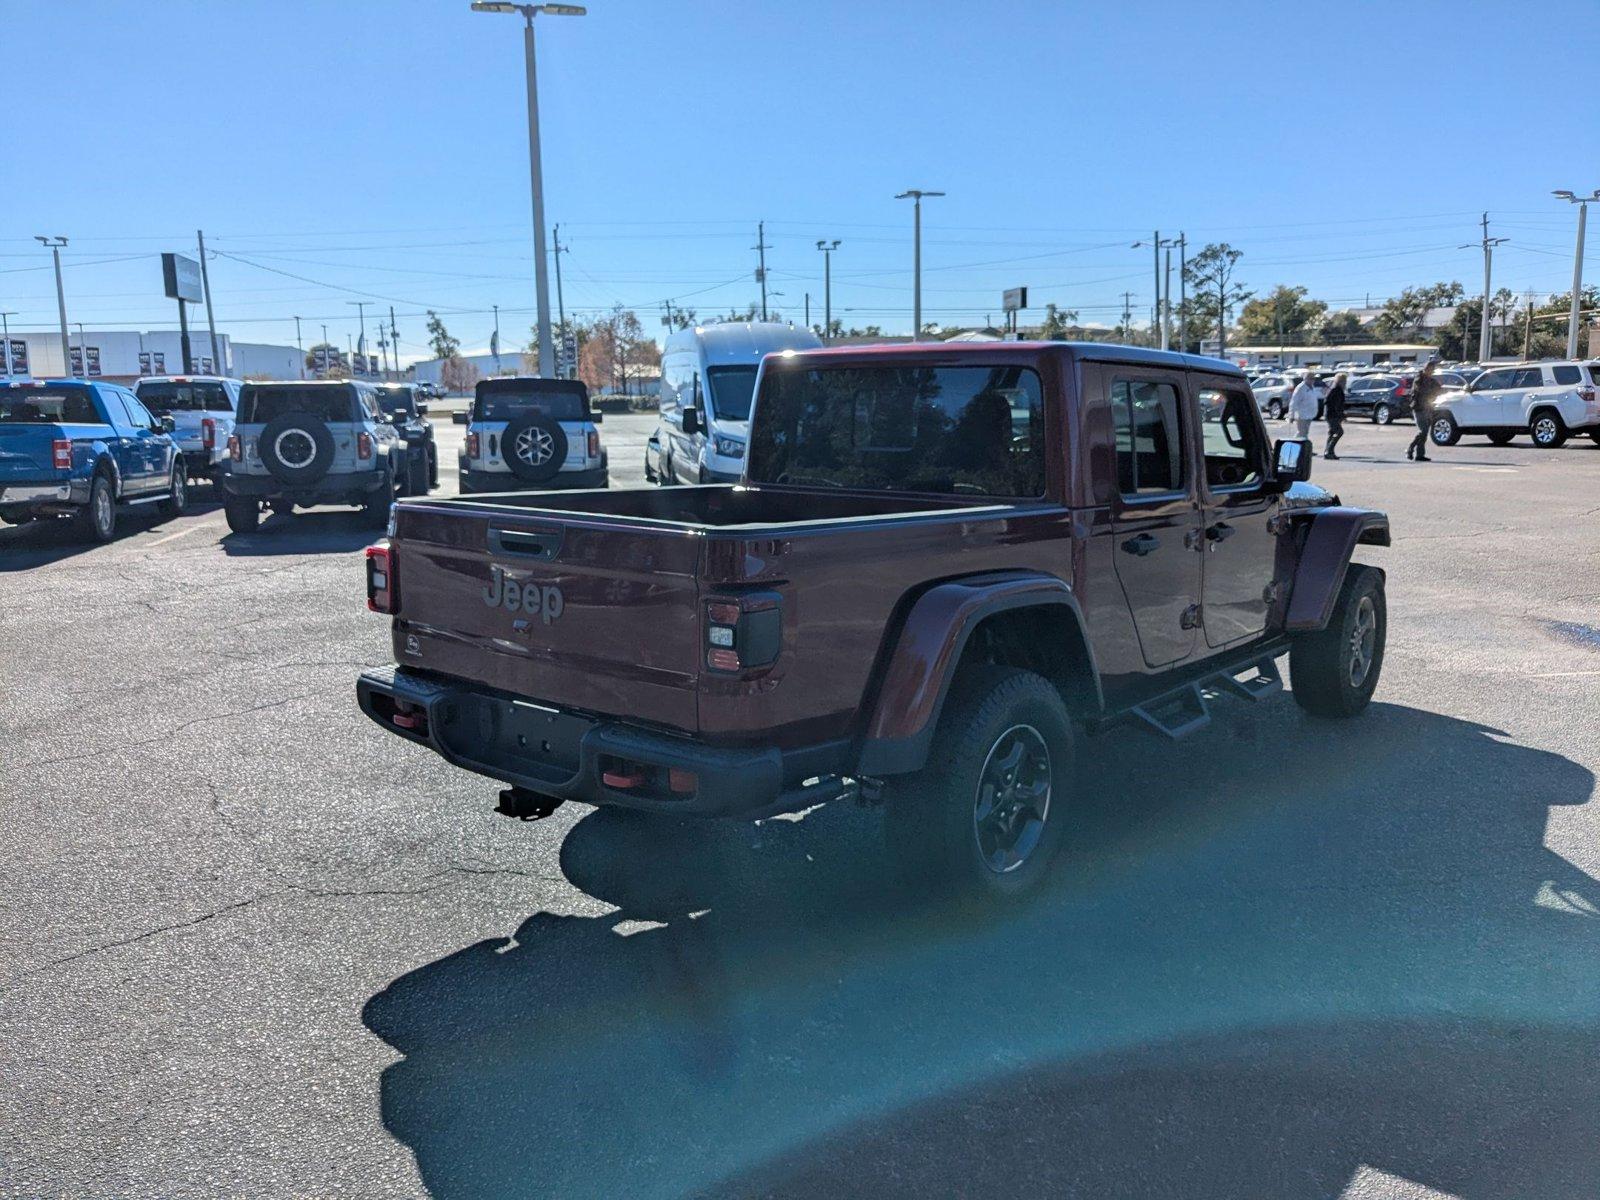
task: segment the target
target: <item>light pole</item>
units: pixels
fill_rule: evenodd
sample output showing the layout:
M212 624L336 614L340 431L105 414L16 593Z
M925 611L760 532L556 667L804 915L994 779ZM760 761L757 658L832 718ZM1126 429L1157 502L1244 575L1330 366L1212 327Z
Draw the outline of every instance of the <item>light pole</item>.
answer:
M1130 248L1137 249L1149 244L1153 247L1154 263L1154 291L1155 299L1152 314L1151 334L1153 347L1157 337L1163 337L1161 347L1165 350L1162 291L1161 250L1163 244L1159 231L1155 229L1151 242L1141 240L1131 244Z
M912 198L914 202L914 253L913 342L922 340L921 299L921 202L924 197L944 197L944 192L916 189L910 189L895 196L896 199Z
M1179 279L1180 285L1179 330L1179 350L1187 354L1186 321L1187 298L1186 293L1186 234L1181 231L1176 241L1180 251Z
M372 301L346 301L347 304L358 307L358 313L360 324L360 336L356 346L356 353L361 354L364 361L366 354L366 348L364 328L364 308ZM355 364L352 359L352 370ZM363 374L368 373L363 370Z
M1491 294L1492 254L1494 247L1509 240L1503 237L1491 238L1488 233L1488 219L1486 211L1481 220L1483 232L1480 242L1484 258L1484 285L1480 326L1479 362L1486 365L1492 357L1492 340L1489 311ZM1472 244L1464 244L1457 249L1472 248Z
M303 380L305 376L305 362L301 332L301 316L293 316L296 326L296 335L299 369L299 377Z
M545 235L545 219L538 120L534 20L536 14L568 16L585 16L586 8L580 5L562 4L521 5L483 0L473 0L471 7L474 12L517 13L525 18L524 34L535 269L539 374L543 377L553 377L555 365L549 303Z
M79 331L80 363L84 379L88 378L88 364L86 338L83 322L75 322Z
M35 235L35 239L52 250L58 299L59 321L63 360L63 375L70 375L70 355L68 325L66 313L59 250L68 244L68 240L65 236L47 237Z
M834 239L830 242L820 239L816 243L817 250L824 252L825 264L824 325L823 341L827 344L831 339L831 253L841 245L840 239Z
M1578 333L1580 321L1583 261L1585 246L1586 204L1593 200L1600 200L1600 188L1587 196L1579 196L1569 190L1557 190L1552 193L1556 197L1578 205L1578 214L1577 234L1566 357L1574 360L1578 354Z
M12 375L11 354L10 349L8 319L10 315L18 315L17 310L0 310L0 354L3 354L4 374L8 378Z
M499 347L500 342L498 316L498 304L492 305L494 316L494 326L491 343L491 352L495 361L495 374L499 374L501 369Z

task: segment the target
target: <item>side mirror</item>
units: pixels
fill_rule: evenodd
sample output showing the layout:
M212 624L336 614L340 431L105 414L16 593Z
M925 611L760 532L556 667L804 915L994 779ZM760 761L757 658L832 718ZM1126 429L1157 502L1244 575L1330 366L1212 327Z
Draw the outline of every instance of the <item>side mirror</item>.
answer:
M429 412L429 406L425 403L419 403L416 405L419 416L427 416Z
M691 436L700 432L702 427L699 410L692 407L687 407L682 410L682 432L687 436Z
M1292 483L1309 481L1312 464L1312 447L1309 439L1278 440L1274 450L1274 478L1280 490L1286 490Z
M589 420L596 424L603 423L603 412L598 408L591 406L588 414Z
M175 418L170 415L163 415L158 418L159 427L161 432L169 434L175 432L176 428Z

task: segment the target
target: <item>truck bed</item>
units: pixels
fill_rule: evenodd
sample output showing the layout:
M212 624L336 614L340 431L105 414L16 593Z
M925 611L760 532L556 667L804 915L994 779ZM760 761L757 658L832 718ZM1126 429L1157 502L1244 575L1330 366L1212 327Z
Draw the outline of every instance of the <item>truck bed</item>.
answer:
M791 488L711 486L405 500L397 505L393 548L397 599L394 644L398 665L490 687L526 701L690 735L712 744L846 745L852 734L884 643L910 594L942 578L1026 566L1071 573L1066 509L1042 501L1021 503ZM779 609L781 629L778 659L760 670L716 670L708 664L711 605L728 601Z

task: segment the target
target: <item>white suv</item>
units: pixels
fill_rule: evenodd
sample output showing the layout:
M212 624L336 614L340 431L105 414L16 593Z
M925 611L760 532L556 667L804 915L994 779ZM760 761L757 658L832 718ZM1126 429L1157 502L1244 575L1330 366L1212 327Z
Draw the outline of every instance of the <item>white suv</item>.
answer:
M1518 434L1528 433L1538 448L1559 448L1572 433L1586 433L1600 444L1600 394L1596 376L1600 368L1585 362L1545 362L1492 367L1482 373L1464 390L1442 392L1437 398L1429 436L1437 446L1455 445L1464 433L1483 434L1496 445L1506 445Z
M478 382L463 450L459 460L459 491L464 494L571 488L605 488L608 484L607 460L597 427L601 415L591 409L587 390L583 382L533 377L498 377Z
M1297 380L1280 373L1263 376L1251 383L1251 389L1261 412L1269 418L1282 418L1287 412L1288 400L1296 384Z

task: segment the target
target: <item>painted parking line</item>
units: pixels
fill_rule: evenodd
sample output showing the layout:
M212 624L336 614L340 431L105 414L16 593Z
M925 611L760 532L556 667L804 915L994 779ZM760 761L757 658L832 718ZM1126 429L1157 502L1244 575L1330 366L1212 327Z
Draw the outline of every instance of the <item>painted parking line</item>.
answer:
M214 527L217 523L213 521L204 521L176 531L156 540L148 545L153 548L200 530Z

